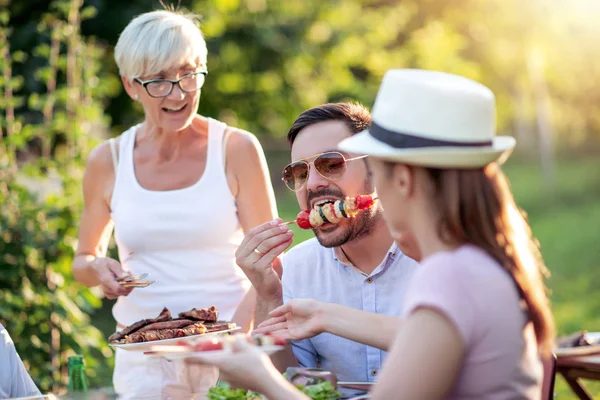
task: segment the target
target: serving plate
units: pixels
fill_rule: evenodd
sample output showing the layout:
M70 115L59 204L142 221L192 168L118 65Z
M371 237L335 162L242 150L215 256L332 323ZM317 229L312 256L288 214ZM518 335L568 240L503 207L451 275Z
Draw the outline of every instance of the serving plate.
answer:
M241 327L237 327L228 329L209 332L202 334L166 339L136 343L109 343L110 347L119 348L123 350L141 352L150 351L151 347L159 345L164 346L174 346L178 343L186 342L192 344L197 340L209 336L227 334L241 329Z
M151 357L155 357L164 358L170 361L182 359L192 359L199 356L208 359L212 357L218 357L223 355L232 353L232 349L217 350L197 351L189 350L182 346L167 346L171 349L164 348L163 346L155 346L148 351L143 353ZM257 349L269 355L273 354L284 349L284 346L274 345L267 345L263 346L256 346Z

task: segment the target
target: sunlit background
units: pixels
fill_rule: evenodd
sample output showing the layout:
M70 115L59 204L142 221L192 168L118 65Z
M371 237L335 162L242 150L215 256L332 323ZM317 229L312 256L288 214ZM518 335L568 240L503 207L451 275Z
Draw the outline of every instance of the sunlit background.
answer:
M290 156L284 138L295 117L305 109L329 101L354 100L371 107L381 78L388 68L426 68L461 74L486 84L496 93L498 132L515 136L519 144L515 155L505 167L520 206L527 212L552 276L548 281L560 336L583 330L600 331L600 27L600 0L457 0L347 1L183 0L181 6L203 15L202 27L209 46L208 79L202 93L200 112L257 134L267 153L281 215L289 220L299 211L293 195L280 184L279 172ZM82 198L79 184L89 151L102 140L118 134L142 118L141 110L122 91L112 52L119 33L134 15L162 7L158 1L140 0L0 0L0 322L8 328L32 376L43 391L62 391L67 382L65 374L66 357L73 353L84 354L91 387L111 386L113 359L105 338L114 330L109 301L73 282L70 270ZM561 378L557 378L558 399L574 398ZM589 384L591 391L600 396L600 385ZM298 232L296 242L307 238L307 232Z

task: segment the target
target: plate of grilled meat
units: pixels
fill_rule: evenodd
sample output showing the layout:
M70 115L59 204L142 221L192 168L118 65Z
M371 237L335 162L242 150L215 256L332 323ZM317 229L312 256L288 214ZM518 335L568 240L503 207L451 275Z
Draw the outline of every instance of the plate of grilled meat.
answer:
M108 339L110 346L131 351L147 351L154 345L175 345L181 341L193 341L199 337L228 333L242 329L232 322L218 320L218 309L214 306L206 308L193 308L188 311L182 312L174 319L167 307L162 310L158 317L138 321L111 335Z

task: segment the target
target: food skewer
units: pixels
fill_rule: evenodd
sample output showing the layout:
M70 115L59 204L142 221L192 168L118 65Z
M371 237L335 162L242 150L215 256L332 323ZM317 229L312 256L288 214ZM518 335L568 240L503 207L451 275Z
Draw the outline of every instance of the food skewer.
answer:
M355 216L359 211L368 209L372 207L374 203L378 198L371 195L361 195L354 197L347 197L342 200L337 200L332 203L323 204L322 206L316 206L311 210L303 210L299 212L295 220L283 223L283 225L287 225L295 223L302 229L308 229L315 228L325 223L337 223L344 218L349 218Z

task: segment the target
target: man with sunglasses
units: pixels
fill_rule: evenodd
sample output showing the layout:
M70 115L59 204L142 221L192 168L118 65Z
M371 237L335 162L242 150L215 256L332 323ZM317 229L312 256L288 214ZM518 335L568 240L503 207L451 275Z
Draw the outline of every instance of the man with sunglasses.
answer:
M293 233L280 219L259 226L249 231L236 253L237 262L256 288L259 298L255 317L257 322L264 320L273 309L294 298L309 298L328 303L336 303L368 312L393 316L400 316L404 294L411 276L418 263L401 252L389 231L382 217L382 209L376 201L375 206L351 218L344 218L337 224L326 223L313 230L316 237L298 245L283 256L283 275L281 279L271 265L293 242ZM341 153L335 149L340 141L367 128L371 122L370 112L361 105L349 103L336 103L323 105L304 111L294 123L288 134L292 161L283 171L283 180L289 189L294 191L301 209L311 209L316 205L363 194L375 193L366 157ZM293 341L293 352L298 364L303 367L318 367L335 372L340 381L372 382L376 379L385 355L383 351L327 333L315 332L317 335L308 339ZM294 363L293 359L278 356L274 361L280 369ZM354 392L345 391L346 396Z

